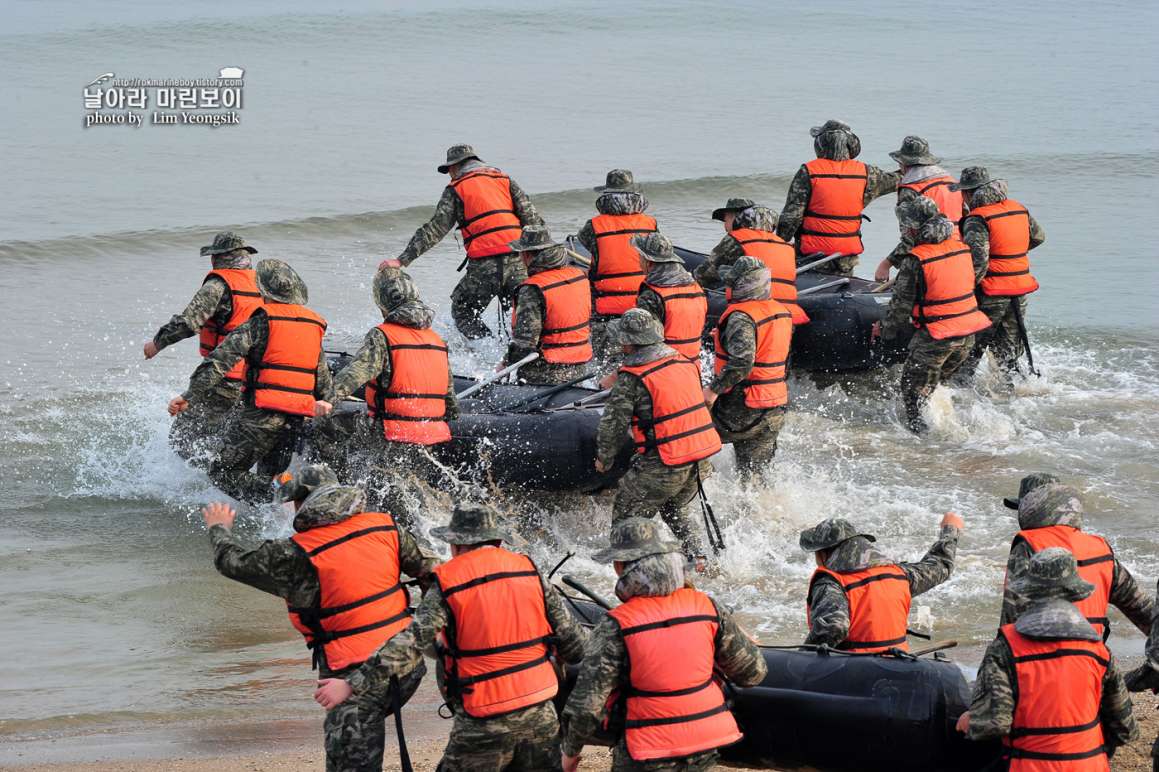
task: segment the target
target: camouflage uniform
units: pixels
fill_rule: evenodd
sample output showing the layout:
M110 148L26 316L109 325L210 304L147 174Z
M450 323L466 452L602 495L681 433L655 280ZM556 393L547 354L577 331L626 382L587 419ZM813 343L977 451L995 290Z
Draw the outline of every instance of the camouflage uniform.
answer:
M1049 548L1035 555L1026 574L1019 581L1019 592L1030 599L1030 605L1020 613L1015 623L1017 632L1030 638L1097 641L1099 636L1072 603L1090 594L1094 587L1078 578L1074 556L1061 548ZM980 665L970 705L968 738L974 740L1004 737L1010 734L1016 706L1019 700L1034 699L1034 693L1015 694L1015 663L1010 647L1002 636L998 636L989 646ZM1103 680L1099 716L1108 753L1138 737L1138 728L1132 713L1129 695L1112 654Z
M320 604L321 588L317 571L302 548L289 539L267 540L254 549L246 549L230 531L219 525L209 529L216 568L222 575L284 599L289 606L308 608ZM395 710L389 689L377 694L348 700L327 713L324 724L327 769L332 771L381 770L385 739L385 718ZM332 472L322 465L304 467L291 485L298 485L297 495L306 494L295 515L294 528L299 532L339 522L364 509L364 493L359 489L339 485ZM438 561L433 555L425 554L406 529L398 529L400 565L403 573L425 581ZM416 690L426 670L421 660L400 671L400 695L405 703ZM342 677L356 669L354 665L335 671L329 668L323 651L319 649L319 678Z
M479 316L495 297L500 297L501 305L513 296L526 275L522 261L515 254L505 254L466 261L466 272L452 292L452 316L459 331L469 339L488 337L491 331ZM437 204L434 213L427 223L419 227L398 259L405 267L436 245L456 226L462 227L464 219L463 201L449 184ZM543 221L526 193L512 179L510 189L514 211L522 226L542 225ZM490 168L475 156L469 146L454 146L448 152L448 162L452 157L453 152L462 149L471 153L459 169L458 176L483 168Z
M1073 488L1053 483L1047 483L1021 492L1018 513L1019 528L1023 530L1059 525L1066 525L1082 531L1083 519L1083 507L1079 492ZM1113 563L1113 575L1109 603L1117 608L1144 634L1149 632L1156 609L1154 600L1143 591L1127 568L1115 556ZM1008 624L1016 619L1018 610L1025 607L1026 599L1020 597L1015 590L1017 580L1025 575L1033 553L1029 545L1021 539L1014 539L1009 555L1000 624Z
M727 233L694 272L696 278L703 286L711 286L720 284L727 269L734 264L736 260L745 255L744 248L736 238ZM736 212L730 230L751 229L774 232L778 223L778 215L774 210L758 205L748 199L729 199L726 207L713 211L714 219L718 219L717 214L726 211Z
M447 771L488 772L495 770L555 770L560 768L559 724L554 705L549 702L490 718L476 718L465 714L459 698L448 695L448 703L455 715L449 741L438 769ZM345 677L356 698L386 693L391 677L409 671L425 655L438 660L435 644L437 635L451 620L449 608L436 582L426 591L409 627L393 638L359 668ZM568 663L577 663L582 659L587 635L567 609L558 591L541 576L548 620L553 630L556 657ZM508 536L497 528L498 517L489 508L467 505L455 509L451 527L432 529L432 535L455 544L468 544L504 539Z
M1137 668L1126 675L1125 680L1130 691L1141 691L1149 689L1155 693L1159 693L1159 612L1153 618L1146 643L1145 661ZM1159 735L1152 746L1153 769L1159 772ZM1159 586L1157 586L1157 595L1159 595Z
M585 744L597 736L609 715L608 700L615 690L623 691L629 684L629 666L625 644L618 625L610 618L604 618L593 631L578 678L563 711L564 737L561 750L568 755L578 755ZM683 587L692 587L685 577L684 563L677 544L660 540L651 521L638 519L624 520L613 530L612 547L595 555L594 559L604 562L620 561L625 564L616 586L616 597L625 602L634 597L656 597L668 595ZM767 675L767 665L759 648L733 618L730 611L714 602L720 621L714 644L716 669L728 680L741 687L756 686ZM715 750L675 759L639 762L630 758L622 736L614 747L612 769L616 772L699 772L714 768L718 755Z
M854 159L860 154L860 139L851 131L849 126L839 121L829 120L823 127L814 127L811 132L817 157L838 161ZM806 166L802 165L796 173L790 185L777 227L777 234L786 241L794 239L803 221L811 193L811 184ZM863 203L867 205L878 197L896 191L901 172L889 172L867 164L866 169L867 177ZM858 262L858 256L850 255L816 268L816 272L847 276L851 275Z
M211 462L208 475L222 491L237 499L257 503L269 501L271 476L287 466L292 444L302 423L301 417L255 407L250 390L245 404L228 425L221 454ZM222 342L195 370L182 397L190 402L190 410L213 392L234 365L244 357L251 368L260 363L268 340L268 321L265 312L258 309L251 318L231 332ZM306 286L288 265L274 260L264 260L258 266L260 287L264 266L275 282L281 282L278 293L267 297L278 302L306 303ZM315 396L320 399L328 396L331 386L331 376L324 354L320 352L316 371ZM259 465L258 474L250 471L255 463Z
M960 530L952 525L942 526L937 540L918 563L896 562L883 555L872 544L874 537L858 533L848 521L839 518L825 520L800 535L801 547L809 551L832 550L824 559L825 567L834 572L847 573L884 565L896 565L907 575L911 596L921 595L949 579L954 565ZM823 574L813 581L807 602L810 613L810 629L804 643L836 647L845 640L851 623L850 607L844 589L834 578Z
M755 362L757 343L757 328L751 317L741 310L729 315L720 342L729 358L723 368L709 383L708 388L720 396L712 408L714 422L723 440L732 443L739 478L747 482L770 471L776 453L778 436L785 423L786 406L760 410L745 405L745 390L739 386L750 375ZM726 286L732 289L732 302L768 299L771 291L768 271L757 258L744 256L734 262L726 276Z

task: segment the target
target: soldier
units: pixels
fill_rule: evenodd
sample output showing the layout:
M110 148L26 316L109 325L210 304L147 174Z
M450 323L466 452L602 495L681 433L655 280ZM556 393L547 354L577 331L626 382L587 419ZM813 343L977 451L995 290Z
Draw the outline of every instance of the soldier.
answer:
M592 556L596 562L613 563L618 579L615 591L622 603L596 626L575 686L564 709L563 769L572 771L578 768L580 751L597 733L607 718L623 711L627 718L613 751L613 770L628 772L632 770L709 770L715 765L718 749L743 737L726 703L716 673L745 688L763 681L768 667L759 648L732 618L731 613L687 582L679 544L662 540L652 520L632 517L614 524L609 547ZM619 695L615 707L608 707L612 695ZM659 715L666 717L657 721L646 718Z
M808 633L805 644L825 645L847 651L869 653L895 649L908 650L907 624L911 598L926 592L949 579L953 569L959 537L965 522L955 513L946 513L941 520L939 538L918 563L892 562L873 546L874 536L858 532L848 520L832 517L800 533L800 548L815 553L817 568L810 582L807 598Z
M619 329L624 358L598 427L596 469L601 473L612 467L630 433L637 449L629 470L619 484L612 511L612 525L631 516L651 517L658 513L683 544L685 555L700 571L705 569L706 557L700 539L683 510L697 493L700 480L713 471L708 459L721 449L720 439L704 401L699 378L699 368L663 342L663 329L656 318L642 309L631 309L621 317Z
M174 416L203 401L239 362L246 362L246 404L228 426L220 456L211 462L208 474L216 485L232 497L256 503L269 501L271 476L285 466L284 452L300 428L303 417L313 417L316 401L330 394L331 378L321 345L327 321L304 305L308 300L307 286L290 266L280 260L262 260L257 267L257 285L265 303L244 323L232 331L192 374L187 391L169 401L169 413ZM258 462L259 474L249 471Z
M509 246L510 241L518 238L523 227L544 224L529 198L516 183L501 171L483 163L471 145L450 146L445 164L438 167L438 172L450 175L451 181L444 191L430 220L419 227L398 259L405 267L442 240L453 227L458 226L467 258L463 261L468 270L452 292L452 316L459 331L470 340L486 337L492 333L479 316L494 298L499 297L502 306L514 293L526 276L522 262Z
M817 254L841 253L844 257L817 268L819 272L850 276L863 249L860 226L863 208L876 198L896 190L901 175L897 172L888 172L855 160L861 149L860 140L846 123L830 119L823 126L810 129L817 158L801 166L791 182L777 228L777 234L786 241L795 239L799 257L807 258Z
M245 549L231 532L235 514L226 504L211 504L202 511L215 552L215 566L222 575L285 599L293 627L303 634L321 678L339 678L356 670L358 666L410 623L407 592L400 582L402 573L425 581L438 561L423 552L407 531L398 527L388 513L365 511L365 494L358 488L340 485L334 473L324 464L314 464L284 475L275 497L281 502L293 502L295 535L288 539L267 540L255 549ZM381 770L385 735L384 719L410 699L426 671L421 659L398 671L393 689L354 699L327 714L324 724L327 770Z
M938 385L950 378L966 359L974 344L974 334L990 326L988 318L979 310L974 296L975 274L966 245L952 237L953 226L932 200L923 196L898 204L896 208L901 234L900 250L904 250L892 297L883 322L874 323L874 334L890 342L911 324L917 328L909 344L909 353L902 372L900 388L906 413L906 427L917 435L928 430L920 410Z
M1129 696L1112 654L1074 604L1090 595L1094 588L1079 577L1074 556L1060 548L1048 548L1035 555L1014 588L1029 604L1017 612L1015 622L1002 626L983 657L969 710L958 719L957 728L973 740L1002 738L1010 768L1028 772L1047 772L1060 769L1106 770L1116 749L1139 736Z
M1022 478L1018 499L1004 499L1005 504L1018 510L1019 533L1013 539L1008 560L1000 624L1005 625L1015 621L1017 609L1025 605L1013 590L1019 578L1024 575L1031 556L1048 547L1062 547L1072 553L1078 562L1078 575L1096 589L1077 606L1104 641L1111 635L1107 613L1108 605L1115 605L1144 635L1149 631L1156 608L1153 599L1147 596L1104 538L1083 532L1083 504L1078 490L1062 484L1052 475L1039 473Z
M529 557L501 548L508 534L499 527L497 512L481 504L456 505L449 526L432 529L432 535L451 544L452 559L434 570L435 583L424 595L409 630L393 639L344 679L322 680L314 698L330 711L352 697L361 701L383 693L390 681L414 667L424 653L446 665L447 701L455 716L447 747L438 768L442 772L466 772L490 770L558 770L560 766L559 722L552 700L559 688L551 656L573 664L582 660L586 635L566 608L561 596L540 574Z
M397 267L380 267L373 282L373 297L383 316L383 323L369 330L360 349L335 377L329 398L316 404L316 415L327 415L335 405L365 386L366 410L352 434L369 449L367 473L374 482L370 489L380 500L375 505L388 509L408 527L416 523L417 508L410 495L417 488L404 484L407 475L434 485L444 474L428 449L451 440L448 421L459 417L446 343L431 327L435 313L422 302L412 278ZM340 443L326 453L337 458L349 454L348 443ZM337 428L318 428L314 435L339 433Z
M546 228L534 225L524 230L521 239L510 242L510 248L519 254L529 275L518 289L510 344L503 365L514 363L532 353L538 353L540 358L521 367L518 376L522 382L541 385L553 385L571 382L583 376L593 356L591 341L591 291L587 274L568 263L566 248L553 242Z
M729 293L729 303L714 332L715 355L713 379L703 391L706 403L710 406L716 427L724 440L732 442L738 478L747 483L770 471L777 448L777 438L784 425L789 396L787 385L787 369L794 324L789 309L771 298L768 269L755 257L743 256L734 262L724 280Z
M613 169L606 174L606 184L595 188L599 193L595 205L599 214L585 223L576 237L592 256L589 271L593 296L594 316L592 322L593 343L596 356L604 366L614 365L620 358L617 334L610 323L634 306L638 289L644 278L644 272L639 268L637 254L630 244L634 236L657 232L656 219L644 213L648 203L640 186L635 183L632 172L625 169Z
M1159 694L1159 613L1153 620L1146 643L1146 659L1140 666L1126 675L1125 681L1129 691L1138 692L1150 689L1153 694ZM1159 735L1152 746L1153 772L1159 772ZM1157 597L1159 594L1159 587L1157 587ZM1159 597L1155 602L1159 605Z
M973 350L962 372L963 377L970 376L987 348L992 351L1004 376L1008 381L1016 370L1026 339L1025 323L1026 297L1039 287L1030 270L1028 252L1045 242L1045 232L1021 203L1008 198L1006 181L992 178L984 167L968 167L962 171L961 181L955 188L968 194L969 213L962 222L963 241L969 246L980 275L978 306L992 322L991 328L978 336Z
M176 315L158 330L153 339L144 345L144 358L151 359L167 346L195 335L199 335L199 354L207 357L231 331L245 322L262 301L256 285L256 275L251 266L250 255L258 252L234 232L217 233L212 244L199 249L201 256L210 256L212 269L206 276L200 288L180 315ZM244 363L239 363L219 384L205 394L195 407L177 416L170 430L170 444L181 457L189 459L197 453L205 439L221 434L227 413L239 403L245 376Z
M791 311L794 324L803 324L809 321L808 314L798 305L796 280L797 272L795 248L775 234L778 217L774 211L766 207L758 206L748 199L731 198L724 207L713 210L712 217L723 221L726 234L695 272L697 280L706 285L721 283L725 270L740 257L746 255L757 257L770 272L772 297Z
M664 343L677 351L691 361L699 363L702 339L706 322L707 300L704 291L684 266L683 258L676 254L670 241L660 233L634 238L633 244L640 257L640 264L645 273L645 281L639 288L636 304L656 317L664 327Z

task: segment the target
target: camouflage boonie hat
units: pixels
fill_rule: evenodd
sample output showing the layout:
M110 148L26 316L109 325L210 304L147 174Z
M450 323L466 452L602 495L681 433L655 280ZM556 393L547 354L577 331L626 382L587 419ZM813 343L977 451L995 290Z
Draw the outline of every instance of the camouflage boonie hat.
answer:
M323 463L305 465L297 470L287 470L274 477L273 481L274 493L274 501L279 504L294 501L302 501L316 490L324 486L339 484L338 478L329 466Z
M834 547L856 536L861 536L871 541L876 541L875 537L869 534L859 532L848 520L841 518L827 518L813 527L801 532L799 542L802 549L809 552L816 552Z
M459 144L451 146L447 151L446 156L446 163L437 167L437 171L444 174L448 173L450 166L457 164L470 159L481 160L472 146L468 144Z
M619 340L622 345L645 346L664 342L664 333L663 328L659 321L649 312L638 308L631 308L620 317L618 326Z
M958 182L950 186L951 191L972 190L999 180L990 177L988 170L984 167L978 166L963 168Z
M1060 524L1081 527L1084 510L1081 493L1074 487L1058 484L1046 484L1033 489L1021 498L1018 510L1019 524L1025 527Z
M736 260L733 265L726 269L722 278L726 287L734 287L750 274L763 271L766 275L766 281L768 281L768 267L756 257L745 255Z
M613 169L606 174L606 184L592 188L598 192L639 192L642 188L635 183L633 174L630 170L624 169Z
M1019 485L1018 497L1014 498L1008 497L1003 498L1004 505L1008 508L1018 510L1021 499L1025 497L1033 490L1044 485L1057 484L1061 483L1061 479L1051 473L1032 473L1022 478Z
M723 221L725 213L730 212L738 212L756 205L751 199L743 198L729 198L724 206L714 209L711 216L713 220Z
M810 135L815 138L820 136L825 133L836 131L842 131L852 133L851 126L839 120L831 119L825 122L822 126L810 128Z
M937 205L933 200L925 196L917 196L903 201L895 206L895 211L899 224L904 227L918 228L929 220L942 214Z
M904 137L900 150L890 152L889 156L900 164L908 166L933 165L940 163L941 159L932 155L927 141L920 137L912 135Z
M680 552L682 548L678 542L663 539L659 533L655 521L649 518L630 517L613 524L610 537L610 546L593 554L592 559L598 563L630 562L654 555Z
M1087 598L1094 590L1094 585L1085 581L1079 576L1077 562L1072 553L1060 547L1051 547L1036 553L1031 557L1025 573L1011 584L1011 590L1030 601L1053 599L1058 599L1074 602Z
M513 252L536 252L560 245L553 241L546 227L537 225L533 225L523 228L520 239L509 242L508 246Z
M672 244L667 237L659 233L651 233L633 237L631 243L643 258L651 262L659 263L668 262L683 264L683 259L675 252Z
M510 541L511 537L508 531L500 527L500 518L498 512L488 505L476 501L455 505L449 525L431 529L431 536L454 545L469 545L492 541Z
M387 313L406 302L418 299L419 295L417 288L412 278L400 268L385 266L378 270L373 280L372 293L373 300L383 313Z
M213 256L230 252L235 250L242 249L247 251L251 254L256 254L258 250L246 244L244 239L239 235L233 232L221 232L216 235L212 244L200 248L200 256Z
M274 259L265 259L258 263L256 269L256 279L259 291L266 300L281 303L302 305L308 302L308 291L304 282L291 266L282 261Z

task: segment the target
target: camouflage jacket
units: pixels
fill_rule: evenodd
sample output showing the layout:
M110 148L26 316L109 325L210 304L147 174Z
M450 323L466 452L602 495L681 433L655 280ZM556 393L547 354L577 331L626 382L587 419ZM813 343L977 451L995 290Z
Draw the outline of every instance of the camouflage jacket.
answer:
M707 387L715 393L721 395L731 391L743 381L751 372L755 361L757 342L757 334L756 325L748 314L738 311L730 315L726 321L724 330L721 336L721 345L729 356L722 370L713 377Z
M894 339L904 329L913 325L913 308L918 299L920 277L922 273L919 259L912 253L913 245L907 240L902 240L889 257L890 262L899 268L893 288L891 300L882 323L881 334L884 339ZM945 217L940 217L929 220L916 235L914 244L939 244L952 237L953 226ZM974 264L976 283L982 276L978 265Z
M385 694L391 677L407 672L414 667L424 654L434 660L438 655L435 648L437 636L451 621L450 610L437 584L433 583L425 592L408 628L391 639L355 671L345 677L356 694ZM582 660L587 639L587 633L568 610L561 595L541 576L546 604L546 615L552 628L556 653L563 662L574 664Z
M738 258L744 255L744 248L737 239L730 234L726 234L713 248L707 257L694 271L695 278L704 286L712 286L717 285L724 279L720 274L722 269L732 265Z
M681 264L665 262L663 263L651 263L645 279L638 291L636 306L649 312L663 324L665 320L665 307L660 295L648 286L661 287L690 287L694 289L700 289L693 276Z
M448 185L436 205L435 212L427 222L418 228L405 248L398 258L405 267L437 244L456 226L462 227L464 216L462 200L452 186ZM530 199L515 181L510 180L510 191L516 215L524 228L530 225L542 225L543 221ZM464 165L464 172L479 168L487 168L485 164L473 164L469 162Z
M1115 556L1113 564L1113 575L1109 603L1119 609L1144 635L1150 631L1156 610L1156 600L1147 594L1139 585L1128 569ZM1014 581L1025 574L1032 554L1030 546L1020 538L1012 545L1008 559L1000 624L1004 625L1014 621L1019 610L1025 607L1026 601L1010 587Z
M610 468L621 450L629 440L633 416L646 425L652 418L652 404L651 395L641 379L631 374L620 372L605 405L603 414L598 426L597 439L597 457L606 467ZM624 365L635 366L651 362L677 353L664 344L655 344L640 349L624 358ZM652 448L645 453L658 455L658 451Z
M811 185L806 165L801 165L790 184L785 204L781 212L776 232L783 240L790 241L795 237L804 218L804 214L811 195ZM888 172L874 166L866 164L867 180L862 205L867 205L878 197L896 191L901 175L898 171Z
M335 377L327 400L336 405L360 389L365 385L381 376L383 381L388 383L391 376L391 363L385 334L375 326L367 333L361 346L352 359ZM458 404L455 396L453 376L448 361L448 389L446 397L446 415L448 420L453 420L459 416Z
M192 375L187 389L181 396L194 403L215 388L234 365L244 357L251 366L259 363L264 353L268 338L268 321L265 313L259 309L251 318L230 332L217 348L200 363ZM330 395L332 378L324 353L320 351L316 368L315 397L322 400ZM247 395L252 395L252 391L247 391Z
M562 749L565 754L577 755L589 739L594 738L607 715L607 702L613 692L628 685L629 672L626 648L618 625L610 618L605 618L594 628L576 684L569 697L561 718L564 729ZM759 684L767 674L767 665L759 648L736 622L728 610L713 602L721 619L714 643L714 659L716 667L728 680L739 686L747 687Z
M202 284L182 313L174 316L158 330L153 339L154 344L160 350L181 340L197 335L206 322L212 319L220 325L224 325L232 313L232 299L223 280L216 277L209 277ZM212 269L247 269L251 267L249 257L217 256L212 259Z
M812 584L808 599L810 627L805 643L835 647L845 640L850 626L850 607L844 591L840 584L831 577L822 574ZM948 579L953 569L960 532L955 526L942 526L939 538L918 563L901 562L896 563L908 577L911 595L917 596L930 590ZM839 571L851 571L875 565L892 564L865 540L854 538L840 545L828 559L827 568ZM861 552L857 555L845 554L851 549ZM846 551L841 549L846 545L852 545Z
M1146 653L1147 661L1152 669L1159 671L1159 608L1156 608L1153 617L1146 644ZM1157 583L1157 595L1159 595L1159 583Z
M961 224L961 231L962 239L971 249L972 258L979 281L989 268L989 229L984 220L979 217L966 215ZM1031 215L1029 218L1030 236L1029 250L1033 250L1045 242L1045 231Z

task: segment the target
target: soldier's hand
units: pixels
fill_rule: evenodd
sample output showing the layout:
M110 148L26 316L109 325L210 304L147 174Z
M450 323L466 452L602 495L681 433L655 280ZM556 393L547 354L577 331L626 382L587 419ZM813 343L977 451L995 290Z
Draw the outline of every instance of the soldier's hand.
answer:
M618 378L618 372L613 371L601 379L598 384L601 390L605 390L613 388Z
M566 754L562 754L561 762L563 772L575 772L579 767L582 756L578 755L570 756Z
M891 265L887 257L880 262L875 271L874 280L880 283L888 281L889 278Z
M216 502L208 505L202 509L202 513L207 529L217 525L224 526L227 530L232 528L237 513L227 504L220 502Z
M962 517L952 512L947 512L944 515L940 523L940 527L952 526L958 529L959 531L964 530L964 521Z
M970 723L970 714L968 710L960 716L955 725L957 731L963 734L968 734Z
M1159 672L1146 662L1127 673L1124 678L1127 689L1132 692L1141 692L1149 689L1154 693L1159 694Z
M601 460L597 458L594 463L594 466L597 472L602 473L606 472L607 468Z
M143 348L144 358L147 360L151 359L159 353L159 349L155 343L151 340L145 343Z
M874 343L882 338L882 325L880 321L875 321L871 327L870 336L870 344Z
M702 391L705 404L710 407L717 401L719 395L707 387L703 387Z
M333 408L332 403L322 400L316 400L314 407L314 417L319 418L329 415Z
M181 396L177 396L170 400L168 404L168 411L171 416L175 416L189 408L189 402Z
M380 262L378 269L381 270L385 268L390 268L401 269L403 266L400 260L396 258L387 258Z
M328 679L320 679L317 683L317 688L314 694L315 701L328 711L347 700L353 694L352 687L342 678L330 678Z

